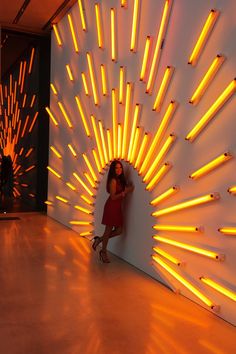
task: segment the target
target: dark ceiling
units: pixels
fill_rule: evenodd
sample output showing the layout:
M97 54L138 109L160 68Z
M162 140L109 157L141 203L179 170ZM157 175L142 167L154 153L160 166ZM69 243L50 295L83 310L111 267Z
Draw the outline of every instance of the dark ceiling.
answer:
M65 14L76 1L77 0L0 0L0 15L1 37L1 78L4 76L20 55L28 46L32 41L32 39L41 36L48 36L50 33L51 27L53 23L57 23Z

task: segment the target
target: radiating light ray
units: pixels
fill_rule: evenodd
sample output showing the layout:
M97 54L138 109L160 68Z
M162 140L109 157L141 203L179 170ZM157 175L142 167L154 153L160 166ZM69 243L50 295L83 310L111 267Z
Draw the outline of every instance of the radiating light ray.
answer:
M50 86L54 94L57 95L58 93L56 89L54 84L52 83L50 83Z
M111 8L110 17L111 15L111 55L112 61L117 61L117 51L116 34L116 13L114 8Z
M216 305L189 282L175 271L163 261L158 257L154 255L153 257L152 255L153 260L162 267L189 290L202 301L208 306L213 309Z
M61 179L61 175L54 170L54 169L49 166L47 166L47 169L57 177L60 179Z
M141 69L140 76L140 81L144 81L146 76L147 69L147 65L150 53L151 43L151 37L149 36L147 36L145 44L144 52L143 57Z
M123 132L122 147L121 158L126 159L127 157L127 145L128 141L129 123L129 118L131 102L131 96L132 86L130 82L128 82L126 86L126 97L125 108L124 125Z
M164 115L157 131L148 150L147 154L144 159L140 169L139 174L145 173L147 169L147 167L151 160L151 158L154 152L155 149L156 151L157 146L160 142L173 115L177 106L177 104L175 101L171 101L167 108L167 109Z
M36 167L35 165L32 165L26 169L25 168L25 172L29 172L30 171Z
M79 51L79 49L76 36L75 33L74 27L71 15L70 14L66 15L68 16L69 25L71 33L74 46L75 52L78 53Z
M23 66L22 76L21 80L20 93L23 93L25 79L26 65L26 61L24 61Z
M98 182L98 179L96 174L88 158L84 152L82 155L89 170L95 182Z
M98 121L98 122L100 134L101 138L104 157L104 161L106 165L107 164L109 159L108 160L107 147L105 142L104 131L101 120Z
M154 53L153 57L150 71L146 88L146 93L151 93L153 85L154 79L154 77L157 71L157 67L159 62L161 49L162 45L165 35L169 16L171 7L171 2L168 0L166 0L165 3L162 16L160 27L157 39Z
M189 59L188 64L194 65L196 64L201 52L202 52L204 46L209 36L218 17L219 13L219 11L213 10L211 10L201 32L201 33L191 54Z
M153 111L154 110L159 112L161 108L162 104L163 101L167 91L170 81L174 71L174 67L168 66L167 67L165 71L158 91L156 97L153 107Z
M112 161L113 159L112 143L111 133L109 129L107 129L107 137L108 147L108 151L109 161Z
M70 182L66 182L66 185L71 189L74 191L76 191L76 187L72 184Z
M47 107L45 108L47 112L49 115L49 116L56 127L57 125L58 127L58 123L56 119L50 110L49 107Z
M87 172L84 172L84 175L90 184L93 188L96 188L96 185L90 176Z
M79 177L77 173L74 172L73 175L82 186L88 193L91 197L92 196L94 195L92 191L88 187L83 180Z
M53 202L52 202L48 200L47 199L44 203L49 206L53 205Z
M84 195L80 195L81 199L83 199L88 205L93 206L94 205L93 201L92 201Z
M226 88L213 104L198 122L194 127L188 134L185 139L191 141L193 141L201 132L206 125L213 119L216 114L229 99L235 92L236 90L236 79L234 79Z
M23 129L22 128L21 138L23 138L26 130L26 127L28 123L29 119L29 115L28 114L25 120L25 123Z
M220 155L216 158L211 161L194 172L189 176L190 178L195 179L202 177L204 175L205 175L214 169L220 166L225 162L229 160L233 157L229 152L225 152L225 153Z
M131 37L130 50L132 51L136 51L137 45L137 34L138 28L137 30L138 25L139 13L139 0L134 0L133 15L132 26Z
M81 102L79 96L75 96L75 98L79 112L82 120L85 131L87 136L90 137L90 132L87 121Z
M57 199L62 202L66 204L70 203L69 202L68 200L60 196L56 195L56 199Z
M136 158L138 145L141 133L140 131L140 127L137 126L135 130L134 139L131 152L130 159L130 163L134 163L134 162Z
M234 194L236 194L236 186L231 186L233 187L228 188L228 192Z
M222 294L234 301L236 301L236 293L224 287L217 282L209 278L205 277L200 277L200 279L201 281L217 291Z
M62 42L58 29L56 24L53 24L53 28L56 38L57 42L59 46L62 46Z
M226 235L236 235L236 227L222 227L218 229L218 231Z
M95 3L95 8L96 20L97 32L98 42L98 46L99 48L103 48L104 46L103 33L102 28L101 11L100 5L99 3Z
M89 91L86 77L84 72L81 72L81 74L84 90L86 95L89 96Z
M220 197L218 193L210 193L212 194L203 195L203 196L191 199L185 202L180 203L167 208L161 209L151 214L156 217L167 214L173 212L181 210L198 205L204 204L208 202L214 201L219 199Z
M101 163L102 169L105 165L104 155L103 154L101 141L98 133L96 124L95 119L96 118L92 115L91 114L91 118L93 129L96 142L99 154L99 158Z
M50 146L50 148L57 157L61 159L62 157L60 153L58 151L54 146Z
M35 52L35 48L33 47L31 51L30 58L29 66L28 70L28 74L31 74L34 60Z
M78 210L87 214L92 214L92 211L80 206L81 205L75 205L74 208Z
M74 78L69 64L66 64L66 68L68 76L70 80L70 81L74 81Z
M174 142L176 138L177 137L173 134L170 134L168 138L167 138L165 142L160 149L156 157L147 171L143 179L143 182L148 182L153 173L155 169L156 168L167 153L171 147Z
M92 225L92 222L87 221L73 220L69 222L70 224L74 225L83 226L87 226Z
M32 97L30 104L31 109L32 108L34 104L36 97L35 93Z
M225 59L225 57L221 55L217 55L215 59L213 61L206 73L199 84L189 101L189 103L193 104L197 104L200 100L202 96L212 81L219 69L223 63Z
M25 158L29 157L34 150L34 148L29 148L26 154L25 153Z
M121 158L122 144L122 127L120 123L118 125L118 136L117 141L118 139L117 146L117 157L118 159Z
M101 72L102 86L102 90L103 96L107 96L108 94L107 80L106 75L105 65L103 64L100 65Z
M97 153L95 149L92 149L92 151L95 162L97 168L99 173L103 170L102 169L99 159L97 155Z
M134 139L136 127L138 122L138 118L140 113L141 105L136 103L135 108L133 120L131 132L130 139L129 147L128 152L128 161L130 160L131 154L131 153L133 146Z
M35 123L39 113L38 111L36 112L35 113L35 114L33 118L32 122L29 128L29 132L30 134L33 129Z
M58 101L58 105L67 123L69 127L70 128L72 128L73 127L71 122L67 114L63 105L60 101Z
M75 150L71 144L69 144L67 145L70 151L74 157L77 157L77 154Z
M142 140L137 157L137 158L134 164L134 168L138 170L139 172L141 161L143 161L144 157L144 155L146 152L147 147L148 143L149 137L148 133L145 133Z
M179 266L181 263L181 261L174 257L169 254L161 249L157 247L153 247L153 250L158 254L162 256L170 261L175 264Z
M154 229L160 231L169 231L186 232L191 232L195 233L200 232L202 231L202 227L193 226L173 225L168 225L158 224L153 226Z
M87 29L85 16L84 12L85 12L82 2L82 0L78 0L79 9L80 13L81 22L83 31L86 31Z
M120 70L119 83L119 103L122 104L124 100L124 95L125 79L125 68L124 66L120 66Z
M155 175L146 186L146 190L150 191L151 190L155 187L158 182L162 179L172 166L169 162L167 162L159 169Z
M99 105L98 92L96 84L95 75L93 65L91 53L87 52L86 57L87 55L87 59L89 71L93 94L94 102L95 105Z

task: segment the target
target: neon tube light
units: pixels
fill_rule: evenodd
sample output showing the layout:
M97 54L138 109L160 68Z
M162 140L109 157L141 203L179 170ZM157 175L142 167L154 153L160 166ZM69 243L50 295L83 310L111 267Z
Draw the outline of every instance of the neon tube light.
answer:
M76 187L69 182L67 182L66 185L71 189L74 191L76 191Z
M165 214L181 210L194 206L202 204L216 200L218 200L220 197L218 193L212 193L200 197L191 199L188 201L180 203L164 209L159 210L153 213L152 214L152 215L157 217Z
M177 186L173 186L151 201L150 204L155 206L156 205L157 205L164 200L170 197L175 194L175 193L179 191L179 187Z
M158 254L164 257L173 263L179 266L181 263L180 261L166 252L159 248L155 247L153 247L153 250Z
M74 81L73 75L70 67L69 64L66 64L66 67L67 71L70 81Z
M30 105L31 109L33 107L35 100L36 96L35 93L32 97Z
M57 42L59 46L62 46L62 42L59 32L57 28L57 25L55 24L53 24L53 28L56 38Z
M122 104L124 99L124 89L125 73L125 69L122 65L120 68L120 78L119 83L120 81L119 88L119 103Z
M69 127L70 128L72 128L73 127L71 122L64 108L62 103L59 101L58 100L58 104L61 111Z
M94 170L87 156L83 153L82 155L89 170L94 180L95 181L97 182L98 180Z
M90 176L87 172L84 172L84 175L92 187L95 188L96 186L94 182Z
M100 162L98 158L97 153L95 149L92 149L92 151L95 162L97 168L99 173L103 170L102 169Z
M84 72L81 72L81 75L84 88L85 92L86 95L89 96L89 92L87 82L87 80Z
M50 147L50 148L54 153L57 157L61 159L62 158L61 154L57 151L55 147L51 146Z
M77 106L79 110L80 114L84 127L85 131L87 136L90 137L90 132L86 118L83 110L82 105L78 96L75 96L75 101L76 99Z
M129 119L131 100L131 90L132 88L131 83L128 82L127 84L126 91L126 97L125 110L124 125L123 134L122 149L122 153L121 157L124 159L126 158L127 150L128 131L129 125Z
M194 233L202 231L202 227L191 226L173 225L168 225L158 224L153 226L153 227L155 230L164 231L169 231L186 232L194 232Z
M144 81L146 75L147 65L148 60L150 51L151 43L151 37L149 36L147 36L145 46L144 53L143 57L141 70L140 75L140 81Z
M49 166L47 166L47 169L57 177L60 179L61 177L56 171Z
M98 44L99 48L103 48L103 40L102 29L101 16L100 5L99 3L95 3L95 8L96 20L97 32L98 40Z
M228 191L229 193L236 194L236 186L233 186L229 188Z
M33 128L39 113L38 111L37 111L34 116L31 124L29 130L29 134L31 132Z
M79 51L78 45L75 33L73 24L71 15L69 13L68 15L68 19L70 28L73 41L74 44L74 48L77 54Z
M200 280L204 283L216 290L222 294L226 296L231 299L231 300L236 301L236 293L224 287L218 283L214 281L211 279L204 277L200 277Z
M121 124L118 124L118 137L117 152L117 158L120 158L121 156L122 140L122 128Z
M108 158L107 149L104 136L104 130L102 124L103 123L99 120L98 122L99 128L102 144L103 150L102 148L104 155L104 159L106 165L108 162Z
M139 13L139 0L134 0L133 16L132 27L131 38L130 49L131 51L135 51L137 45L136 40L137 42L137 29Z
M151 189L155 187L158 182L162 179L172 166L169 162L167 162L161 167L155 175L150 181L146 187L146 190L150 191Z
M143 156L146 151L146 149L149 137L148 133L145 133L143 138L142 141L141 146L140 146L136 161L135 160L134 168L138 170L139 170L141 162L142 160L143 162Z
M101 70L102 86L102 90L103 96L107 96L108 94L107 82L105 68L104 64L101 64L100 68Z
M32 48L30 57L30 61L28 70L28 74L31 74L32 70L33 63L35 51L35 48Z
M236 227L221 227L223 228L219 228L218 231L226 235L236 235Z
M89 210L78 205L75 205L74 208L87 214L91 214L93 213Z
M109 129L107 129L107 137L108 147L108 151L109 161L112 161L113 160L112 147L112 142L111 133Z
M134 138L134 140L131 152L130 161L132 163L134 162L136 158L137 150L138 143L140 136L140 127L136 127Z
M90 199L83 195L80 195L81 198L88 204L92 206L95 204L90 200Z
M159 112L166 93L173 73L174 72L174 68L170 66L167 66L159 89L153 106L153 110Z
M50 110L49 107L47 107L45 108L47 112L49 115L49 116L53 122L55 126L58 126L58 122L57 121Z
M74 172L73 175L77 180L83 187L90 195L91 196L93 196L93 193L87 186L83 181L78 175L78 174Z
M35 168L35 165L33 165L31 166L26 169L25 168L25 172L28 172Z
M92 222L84 221L70 221L69 223L73 225L86 226L92 225Z
M95 76L92 61L91 53L87 52L87 59L89 70L90 77L92 88L94 100L94 104L97 105L99 104L98 95L95 79Z
M140 112L141 106L140 104L136 104L135 107L134 115L133 120L131 132L129 147L128 152L128 161L130 160L132 148L133 148L133 144L134 140L135 132L137 124L138 118Z
M78 0L78 2L80 14L82 26L83 31L86 31L87 30L86 25L85 17L84 12L83 3L82 5L82 0Z
M113 146L114 158L118 157L117 156L117 120L118 122L117 115L117 97L116 90L114 89L112 89L112 117L113 135Z
M50 83L50 86L54 94L57 95L58 94L56 89L53 83Z
M73 145L69 144L67 145L69 149L74 157L78 157L77 156L75 149L71 146Z
M105 165L105 164L102 148L100 139L98 133L96 125L95 118L92 114L91 117L91 119L94 132L95 138L97 144L99 155L99 156L101 163L102 169Z
M115 9L113 8L111 8L111 55L112 61L115 61L115 63L117 59L117 55L116 48L117 46L116 41L115 24Z

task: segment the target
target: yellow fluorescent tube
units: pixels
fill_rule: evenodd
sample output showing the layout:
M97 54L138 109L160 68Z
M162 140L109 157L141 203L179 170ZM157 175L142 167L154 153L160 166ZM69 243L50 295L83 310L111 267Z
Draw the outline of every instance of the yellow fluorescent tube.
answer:
M219 156L213 160L196 171L192 173L189 177L193 179L196 179L206 174L215 168L221 165L232 158L232 155L228 152L225 153Z
M170 231L187 232L198 232L202 230L202 227L191 226L173 225L167 225L158 224L153 226L153 227L155 230L164 231Z
M153 250L158 254L164 257L173 263L177 265L180 265L181 263L180 261L166 252L159 248L155 247L153 247Z
M92 222L84 221L79 221L75 220L77 221L70 221L69 223L73 225L86 226L92 225Z
M80 114L84 127L85 131L87 136L90 137L90 132L86 118L83 110L82 105L78 96L75 96L75 101L76 99L77 106L79 110Z
M68 148L69 148L71 152L74 157L77 157L76 151L75 150L70 143L69 145L68 143Z
M55 24L53 24L53 28L56 38L57 42L59 46L62 46L62 42L59 32L57 28L57 25Z
M215 252L204 249L199 248L188 244L186 244L169 239L156 235L152 237L154 238L154 239L160 242L167 244L183 249L196 253L202 255L218 260L224 260L224 255L219 254Z
M47 112L49 115L49 116L53 122L55 126L58 126L58 122L57 121L50 110L49 107L47 107L45 108Z
M116 17L115 9L113 8L111 8L111 55L112 61L116 61L117 59L117 53L116 48L117 50L116 37L116 33L115 28L116 30L116 25L115 21Z
M224 287L218 283L209 278L204 277L200 277L200 280L204 283L208 285L222 294L226 296L234 301L236 301L236 293Z
M113 160L112 147L112 142L111 133L109 129L107 129L107 135L108 149L109 161L112 161Z
M78 175L78 174L74 172L73 175L77 180L83 187L90 195L91 196L93 196L93 193L88 187L82 180Z
M202 30L200 35L193 50L189 59L188 64L195 65L199 57L204 45L205 45L206 41L209 36L212 29L218 17L219 13L219 11L213 10L211 10L205 23Z
M134 136L134 140L131 153L130 159L130 163L133 163L136 159L137 149L140 136L140 127L136 127L135 133Z
M117 94L116 89L112 89L112 117L113 135L113 146L114 158L118 157L117 156L117 133L118 125L117 127L118 122L117 113Z
M153 106L153 110L159 112L161 108L161 106L168 88L172 75L174 71L174 67L168 66L167 66L159 89Z
M122 104L124 100L124 90L125 74L125 69L122 65L120 68L120 75L119 79L120 77L119 84L119 103Z
M151 214L156 217L167 214L173 212L185 209L189 207L190 207L202 204L216 200L218 200L220 197L218 193L212 193L200 197L191 199L191 200L174 205L170 207L159 210Z
M54 84L52 83L50 83L50 86L54 94L57 95L57 91Z
M205 91L206 91L207 87L208 87L215 76L217 72L221 66L225 59L225 57L221 55L217 55L215 59L213 61L206 73L189 101L189 103L193 104L197 104Z
M103 152L102 146L99 135L97 130L96 121L95 123L95 118L92 114L91 117L91 119L94 132L95 138L97 144L99 155L99 156L101 163L102 169L105 165L105 162Z
M140 112L141 106L140 104L136 104L135 107L134 115L133 120L131 132L129 147L128 154L128 161L130 160L131 154L132 149L134 140L135 132L138 120L138 117Z
M45 201L44 203L48 205L52 205L54 204L50 201Z
M163 261L158 257L154 255L153 257L152 257L154 261L165 269L170 274L182 284L196 296L204 303L208 306L213 309L215 306L213 302L205 296L196 288L190 283L175 271L170 267Z
M151 43L151 37L149 36L147 36L145 46L144 53L143 57L141 70L140 75L140 81L144 81L146 75L147 65L148 60L150 51Z
M56 198L57 199L65 203L68 203L68 200L62 197L57 195Z
M127 0L121 0L121 7L126 7L127 5Z
M99 105L98 94L96 83L94 70L93 66L91 53L87 52L87 59L89 70L90 78L92 87L94 102L95 105Z
M78 45L77 41L74 28L72 18L70 14L68 14L68 19L70 28L73 41L75 50L77 54L79 51Z
M120 158L121 157L121 153L122 137L122 128L121 124L118 124L118 136L117 141L118 139L117 144L117 158Z
M81 72L81 75L84 88L85 92L86 95L89 96L89 92L88 87L87 80L84 72Z
M93 188L96 188L95 182L93 181L90 175L86 172L84 172L84 175L90 184Z
M94 170L87 156L83 153L82 155L89 170L94 180L95 181L97 182L98 180Z
M108 94L107 81L106 77L106 73L104 64L101 64L100 68L101 70L102 87L102 92L104 96L107 96Z
M76 191L76 187L69 182L66 182L66 184L68 187L74 191Z
M229 188L228 191L229 193L236 194L236 186L233 186Z
M80 14L82 26L83 31L86 31L87 30L86 26L86 22L84 12L83 3L82 5L82 0L78 0L78 2Z
M142 140L141 146L140 146L136 161L135 160L134 168L138 170L139 172L141 161L143 161L143 157L145 152L146 152L146 150L148 143L149 136L148 133L145 133Z
M155 175L146 186L146 190L150 190L149 191L157 185L157 184L169 170L172 166L169 162L167 162L159 169Z
M200 133L203 129L215 115L221 108L229 99L233 94L236 90L236 79L234 79L226 88L223 92L209 109L199 121L195 126L188 134L185 139L191 141L193 141Z
M124 125L123 132L122 149L122 153L121 157L124 159L128 158L127 157L127 145L128 139L129 123L129 119L131 100L131 94L132 86L130 82L127 83L126 92L126 97L125 110Z
M58 100L58 104L61 111L69 127L71 128L73 127L71 122L64 108L63 104L59 101Z
M99 48L103 48L103 39L102 30L101 13L100 5L99 3L95 3L95 8L96 20L97 32L98 40L98 44Z
M57 157L61 159L62 158L61 154L57 151L55 147L51 146L50 147L50 148L54 153Z
M155 206L156 205L157 205L164 200L170 197L175 194L175 193L179 191L179 187L177 186L173 186L151 201L150 204Z
M92 206L95 204L90 200L90 199L83 195L80 195L81 198L88 204Z
M61 176L53 169L49 166L47 166L47 169L52 173L59 178L61 178Z
M236 227L221 227L223 228L219 228L218 231L226 235L236 235Z
M99 119L98 124L99 124L99 128L102 144L103 151L104 155L105 162L107 165L108 161L108 157L106 143L105 144L104 130L102 124L102 123Z
M75 205L74 208L83 212L87 214L91 214L93 213L89 210L78 205Z
M95 162L97 168L99 173L103 170L102 169L100 162L98 158L97 153L94 148L93 150L92 148L92 151Z
M137 38L137 30L139 14L139 0L134 0L133 16L132 27L131 38L130 49L131 51L135 51L137 46L137 42L136 44Z
M74 81L73 75L70 67L69 64L66 64L66 68L70 81Z

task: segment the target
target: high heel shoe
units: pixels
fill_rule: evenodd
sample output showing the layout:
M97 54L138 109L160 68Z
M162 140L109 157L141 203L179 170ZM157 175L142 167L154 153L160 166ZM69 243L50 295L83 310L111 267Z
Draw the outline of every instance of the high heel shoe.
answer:
M107 255L107 252L102 250L101 249L99 253L100 261L102 261L104 263L110 263L110 261Z
M96 251L97 246L100 244L101 240L101 238L99 236L95 236L93 239L94 243L93 241L92 248Z

